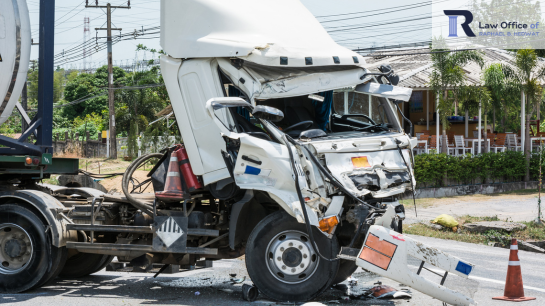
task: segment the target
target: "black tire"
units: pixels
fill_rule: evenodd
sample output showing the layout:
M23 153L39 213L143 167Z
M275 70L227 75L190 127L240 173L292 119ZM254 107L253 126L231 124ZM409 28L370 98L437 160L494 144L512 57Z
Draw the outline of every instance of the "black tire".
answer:
M311 300L330 287L339 267L339 261L327 261L314 254L306 257L307 267L298 275L290 275L291 279L300 278L300 282L293 281L287 282L288 275L273 271L278 257L271 252L270 246L274 243L280 242L275 250L282 250L282 262L275 266L288 265L287 270L299 268L301 263L293 260L286 264L284 259L289 260L296 258L301 259L309 250L311 255L314 251L307 246L309 242L302 238L307 232L305 224L298 223L296 219L281 210L268 216L255 227L250 236L246 248L246 266L250 277L261 293L274 300L296 302ZM327 258L335 258L339 251L339 245L335 236L330 240L317 229L313 227L313 234L321 254ZM301 235L301 241L296 241L295 245L301 247L300 254L292 253L285 255L289 252L297 252L296 248L290 246L287 250L278 246L293 240L288 239L282 240L282 236L289 235Z
M115 257L116 256L106 256L103 263L97 270L92 273L94 273L98 272L104 269L107 265L111 263Z
M11 231L15 232L23 229L26 234L25 240L21 240L6 236L0 242L2 245L0 256L5 256L0 263L1 267L0 272L0 293L19 293L41 285L45 283L53 276L60 265L62 265L62 257L59 259L59 249L52 247L49 239L46 235L46 227L42 221L35 213L30 210L20 206L12 204L0 205L0 231L6 233ZM20 268L10 270L8 254L5 247L9 242L11 245L14 240L23 242L14 242L18 245L17 249L25 256L31 256ZM31 251L27 249L27 254L20 250L24 247L25 249L30 247ZM24 246L27 239L29 243Z
M356 270L358 266L356 264L354 261L346 260L340 260L340 265L337 274L334 279L332 283L333 284L338 284L344 281L350 277Z
M84 253L78 253L67 259L66 263L63 270L61 271L60 276L64 278L77 278L84 277L97 272L102 269L104 264L111 256L109 255L96 254Z
M42 287L54 281L63 269L66 262L68 256L68 252L66 247L56 248L58 247L51 246L51 257L52 259L50 272L44 276L40 282L35 286L31 289Z

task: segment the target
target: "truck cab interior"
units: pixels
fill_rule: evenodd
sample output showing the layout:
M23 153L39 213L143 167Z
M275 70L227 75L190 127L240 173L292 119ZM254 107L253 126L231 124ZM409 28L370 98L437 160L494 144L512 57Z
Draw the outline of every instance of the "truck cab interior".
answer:
M256 100L256 104L273 107L282 111L284 115L284 119L274 124L282 131L295 139L308 135L308 131L314 131L312 138L316 137L349 135L355 132L370 133L387 132L392 126L383 103L388 103L384 98L373 98L373 102L369 101L367 95L355 92L350 93L351 100L349 114L342 108L337 101L342 92L327 91L313 94L323 97L323 101L312 99L307 95L276 99ZM239 107L231 110L230 112L238 132L249 134L256 137L272 141L271 135L260 125L259 121L250 114L246 109ZM225 90L225 96L236 97L249 101L248 97L231 82L224 74L220 72ZM374 115L366 111L374 108Z

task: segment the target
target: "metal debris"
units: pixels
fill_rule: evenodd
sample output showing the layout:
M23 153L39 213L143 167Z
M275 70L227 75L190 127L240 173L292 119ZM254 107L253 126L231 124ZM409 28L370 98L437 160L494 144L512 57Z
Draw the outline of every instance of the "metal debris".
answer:
M233 283L231 284L239 284L244 282L246 278L246 276L243 277L238 279L232 278L229 280Z

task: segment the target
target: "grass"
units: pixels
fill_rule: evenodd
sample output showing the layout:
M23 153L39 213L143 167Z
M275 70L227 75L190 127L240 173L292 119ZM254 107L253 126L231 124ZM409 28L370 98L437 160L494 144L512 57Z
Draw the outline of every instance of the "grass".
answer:
M533 222L520 222L527 226L524 230L516 231L510 233L506 232L491 231L484 233L472 233L463 229L463 224L484 221L505 221L503 220L499 220L497 216L485 217L478 217L466 215L455 219L460 223L458 232L453 232L452 229L445 228L441 230L434 229L427 224L422 223L414 224L407 224L403 226L403 233L423 236L479 244L486 244L489 242L499 242L503 244L509 244L511 238L515 238L519 240L530 241L534 240L538 241L545 240L545 226L542 224L537 224Z
M442 198L423 198L419 199L416 199L416 204L418 208L426 208L432 206L433 206ZM413 199L406 199L404 200L400 200L399 202L404 205L406 209L409 208L414 208L414 204Z

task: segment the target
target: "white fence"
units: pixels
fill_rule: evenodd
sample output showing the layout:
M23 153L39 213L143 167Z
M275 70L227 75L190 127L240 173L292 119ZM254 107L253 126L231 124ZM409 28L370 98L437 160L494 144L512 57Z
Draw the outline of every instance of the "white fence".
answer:
M177 136L148 136L142 135L137 139L138 147L138 156L145 154L158 152L163 149L169 147L173 145L182 143L181 137ZM118 157L123 157L128 155L127 136L122 138L117 138L117 149Z

